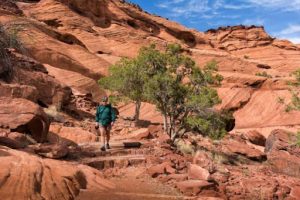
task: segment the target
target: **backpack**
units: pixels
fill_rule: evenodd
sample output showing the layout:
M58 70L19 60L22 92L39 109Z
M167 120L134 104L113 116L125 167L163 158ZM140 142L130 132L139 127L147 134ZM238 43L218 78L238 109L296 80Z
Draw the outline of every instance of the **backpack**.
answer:
M112 107L112 109L114 112L117 118L119 116L119 112L118 108L114 107Z

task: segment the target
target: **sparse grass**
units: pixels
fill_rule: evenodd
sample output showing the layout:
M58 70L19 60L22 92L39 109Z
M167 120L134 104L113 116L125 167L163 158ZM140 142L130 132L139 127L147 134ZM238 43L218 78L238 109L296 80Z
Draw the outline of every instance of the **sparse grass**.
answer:
M300 147L300 132L299 130L296 134L296 140L295 145L298 147Z
M268 74L266 73L268 72L263 71L265 72L259 72L254 75L259 76L260 76L268 78L272 78L272 76Z
M175 143L177 147L177 151L178 149L181 153L186 154L193 154L191 155L195 154L196 149L194 145L193 144L189 144L182 140L177 140Z
M44 108L45 113L46 113L51 120L57 122L61 122L63 123L65 121L63 115L59 112L55 106L51 106L48 108Z
M18 34L23 29L21 25L15 25L5 26L2 24L0 24L0 62L4 67L4 69L0 75L0 78L8 82L12 79L14 71L13 65L9 57L7 49L12 48L16 50L21 53L25 54L25 50L22 44L19 39Z

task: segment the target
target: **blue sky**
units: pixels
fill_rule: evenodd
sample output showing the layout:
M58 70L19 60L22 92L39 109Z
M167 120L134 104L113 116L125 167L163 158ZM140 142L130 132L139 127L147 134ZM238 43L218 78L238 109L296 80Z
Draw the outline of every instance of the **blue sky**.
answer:
M268 33L273 36L278 38L287 39L300 44L300 0L130 0L130 1L139 5L145 10L152 14L156 14L174 21L176 21L190 28L193 28L201 31L205 31L211 28L216 28L220 26L235 25L243 24L246 25L263 25Z

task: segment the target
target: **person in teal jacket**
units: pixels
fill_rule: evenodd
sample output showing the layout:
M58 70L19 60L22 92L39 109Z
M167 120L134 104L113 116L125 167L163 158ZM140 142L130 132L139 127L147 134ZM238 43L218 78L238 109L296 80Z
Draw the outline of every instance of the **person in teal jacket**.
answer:
M97 107L96 114L96 128L98 136L99 134L99 130L102 138L103 147L102 145L101 150L104 151L107 149L110 149L109 143L110 139L110 131L113 125L116 120L116 114L113 108L109 103L108 101L108 97L103 97L101 102L100 106ZM106 145L105 143L106 140Z

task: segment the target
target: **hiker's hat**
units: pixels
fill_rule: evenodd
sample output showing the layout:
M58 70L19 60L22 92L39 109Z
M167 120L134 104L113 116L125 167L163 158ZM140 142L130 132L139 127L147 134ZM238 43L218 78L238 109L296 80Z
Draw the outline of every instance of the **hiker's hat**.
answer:
M108 98L109 97L105 96L101 98L101 102L108 102Z

